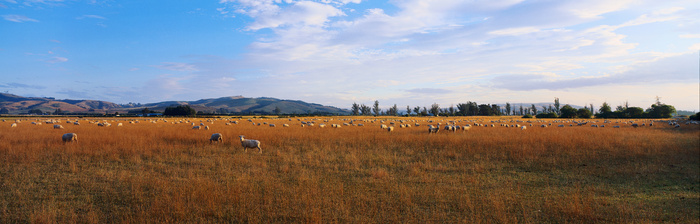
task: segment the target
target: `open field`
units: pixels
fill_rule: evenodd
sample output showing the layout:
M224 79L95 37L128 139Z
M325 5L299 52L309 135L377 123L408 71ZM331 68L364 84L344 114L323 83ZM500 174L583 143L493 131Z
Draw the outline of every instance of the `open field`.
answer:
M586 120L589 124L578 126L569 120L544 120L496 117L407 118L400 117L324 117L320 118L264 119L182 119L151 120L109 119L110 127L97 126L102 119L78 119L79 125L65 123L76 118L25 118L13 128L14 118L0 123L0 223L140 223L163 222L216 223L224 222L267 223L272 222L337 223L519 223L666 222L697 223L700 212L700 125L680 123L679 129L657 120L651 128L648 120ZM467 131L428 133L427 124L447 124L450 120L462 125L487 124L495 127L474 126ZM253 148L244 153L238 135L262 141L262 155ZM65 144L61 141L62 133L77 133L79 141ZM56 119L65 129L54 129L52 124L32 125L50 119ZM395 123L393 133L380 128L381 119ZM222 133L224 143L209 143L211 133ZM209 126L209 130L192 130L192 122ZM399 129L399 120L404 120L413 127ZM528 126L525 130L500 124L518 124ZM648 124L638 128L631 127L631 121ZM302 127L300 121L314 121L315 125ZM342 119L358 119L352 123L365 126L341 125L351 121ZM591 128L592 122L606 127ZM274 123L274 127L252 123ZM332 128L330 124L339 124L341 128Z

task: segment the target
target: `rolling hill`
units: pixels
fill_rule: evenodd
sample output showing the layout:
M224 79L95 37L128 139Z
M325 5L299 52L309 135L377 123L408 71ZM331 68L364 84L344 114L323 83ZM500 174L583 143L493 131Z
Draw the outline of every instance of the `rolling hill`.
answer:
M152 111L163 111L167 106L188 105L196 110L206 113L226 114L230 113L239 114L274 114L278 107L280 114L308 114L312 113L321 114L336 114L343 115L351 113L348 110L295 100L282 100L274 98L263 97L257 98L248 98L241 96L235 96L207 99L202 99L194 101L167 101L155 103L150 103L136 106L132 104L126 105L122 105L106 101L92 100L59 100L48 97L25 97L7 93L0 93L0 107L9 110L9 114L25 114L32 110L38 109L45 113L51 113L59 109L64 112L71 113L96 113L101 114L118 112L123 114L132 111L139 111L147 108Z

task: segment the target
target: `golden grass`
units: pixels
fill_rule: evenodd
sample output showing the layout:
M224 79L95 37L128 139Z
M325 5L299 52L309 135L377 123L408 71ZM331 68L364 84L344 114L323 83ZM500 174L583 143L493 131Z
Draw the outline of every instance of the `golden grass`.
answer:
M661 122L652 127L633 128L624 124L607 124L605 128L574 126L540 128L538 120L526 129L500 127L473 127L468 131L427 133L427 125L454 120L460 124L487 123L500 120L513 125L519 118L501 117L432 118L435 123L427 123L428 118L380 118L380 120L416 120L407 123L421 123L421 127L397 128L391 134L379 128L379 120L369 117L305 118L329 125L325 128L302 126L297 119L253 119L254 123L274 123L277 127L252 125L246 118L230 126L224 120L190 119L189 122L208 124L211 130L192 130L190 123L175 123L179 118L153 123L143 119L132 125L128 119L109 121L112 127L99 127L81 118L79 127L60 121L65 129L53 129L52 125L31 125L33 119L22 121L17 128L10 128L11 121L0 122L0 223L141 223L164 222L217 223L223 222L386 223L515 223L668 222L697 223L700 211L700 127L688 124L677 130ZM239 134L262 142L263 154L251 149L245 154L238 139ZM347 126L332 129L329 124L342 124L351 118L364 120L365 127ZM63 144L61 134L69 132L78 133L78 143ZM212 133L222 133L225 142L211 144L207 141Z

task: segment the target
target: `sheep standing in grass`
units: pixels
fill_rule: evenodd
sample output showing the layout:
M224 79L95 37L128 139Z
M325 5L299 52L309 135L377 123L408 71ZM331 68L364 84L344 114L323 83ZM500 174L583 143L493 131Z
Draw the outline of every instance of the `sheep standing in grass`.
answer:
M67 142L76 142L78 141L76 133L67 133L62 136L62 140L64 143Z
M247 152L247 148L255 148L259 149L259 152L261 155L262 151L262 150L260 146L260 141L256 140L246 140L243 135L239 136L242 146L244 147L244 151Z
M394 130L394 126L391 126L387 127L388 132L392 132Z
M199 126L193 126L192 129L198 130L202 127Z
M17 127L17 123L14 123L12 124L11 125L12 128Z
M429 132L429 134L432 133L437 133L439 130L440 128L438 123L437 127L433 127L431 124L428 128Z
M52 127L55 129L63 129L65 128L61 125L56 124Z
M210 142L211 143L215 141L218 142L223 142L222 135L219 133L215 133L211 135Z

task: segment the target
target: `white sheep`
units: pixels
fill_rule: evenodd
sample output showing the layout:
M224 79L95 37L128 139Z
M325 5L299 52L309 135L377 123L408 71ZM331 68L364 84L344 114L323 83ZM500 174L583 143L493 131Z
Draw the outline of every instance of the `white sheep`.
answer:
M260 141L256 140L246 140L243 135L239 136L241 143L244 148L245 152L247 152L247 148L258 148L261 155L262 151L262 150L260 146Z
M440 128L439 125L441 124L438 124L437 127L434 127L431 125L430 124L428 128L429 134L432 133L436 133L438 132Z
M118 123L117 126L120 127L124 125L122 123Z
M289 124L283 124L283 127L289 127Z
M526 130L527 128L527 126L521 126L521 130Z
M206 130L209 130L209 126L204 126L205 131Z
M197 130L198 130L202 127L198 126L193 126L192 129Z
M392 132L394 130L394 126L391 126L387 127L388 132Z
M11 125L12 128L17 127L17 123L14 123L12 124Z
M218 142L223 142L223 139L221 134L219 133L215 133L211 135L210 142L211 143L215 141Z
M76 142L78 141L76 133L67 133L63 135L62 136L62 140L64 143L67 142Z
M61 125L56 124L52 127L55 129L63 129L65 128Z

